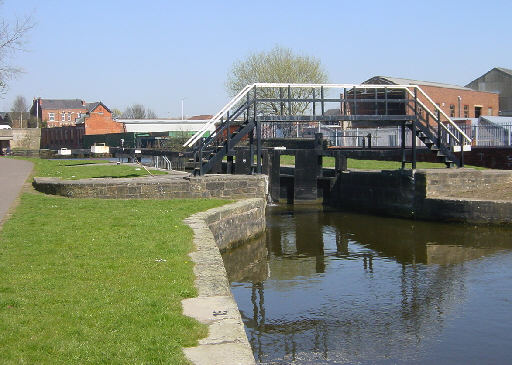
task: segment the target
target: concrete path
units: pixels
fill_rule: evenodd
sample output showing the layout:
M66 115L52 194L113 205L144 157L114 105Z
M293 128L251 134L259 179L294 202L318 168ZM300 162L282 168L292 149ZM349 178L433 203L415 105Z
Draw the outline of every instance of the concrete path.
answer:
M30 162L22 160L5 158L6 157L0 157L0 226L5 219L6 215L18 196L26 180L30 174L33 168L33 164Z

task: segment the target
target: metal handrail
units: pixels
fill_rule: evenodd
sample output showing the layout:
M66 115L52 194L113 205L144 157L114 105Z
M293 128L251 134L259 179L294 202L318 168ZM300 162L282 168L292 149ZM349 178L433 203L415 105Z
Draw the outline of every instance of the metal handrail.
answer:
M251 90L255 86L254 85L248 85L244 88L225 106L203 126L203 128L195 134L188 140L187 140L183 146L189 147L195 144L202 136L208 129L221 119L223 115L239 102L242 98L246 96L247 92Z
M414 87L434 106L436 110L437 110L447 119L448 123L454 127L461 135L467 142L471 143L472 139L466 134L462 130L434 101L418 86L416 84ZM434 119L438 123L440 124L443 129L444 129L454 138L460 143L460 141L454 133L447 127L443 124L441 120L437 120L437 116L431 112L429 108L424 105L420 100L416 100ZM414 94L411 90L407 89L408 93L412 96L414 96Z
M197 132L188 140L187 140L183 146L190 147L194 145L204 134L208 130L216 123L220 121L225 114L245 97L255 88L319 88L330 89L334 88L341 89L393 89L406 90L410 95L415 96L411 89L417 89L446 119L449 124L454 127L467 142L471 143L472 139L463 132L462 130L418 85L407 84L405 85L383 85L361 84L317 84L287 83L255 83L246 86L234 97L214 116ZM455 139L460 143L459 138L445 125L442 122L426 105L416 98L416 100L433 118L433 119ZM322 100L318 99L319 103Z

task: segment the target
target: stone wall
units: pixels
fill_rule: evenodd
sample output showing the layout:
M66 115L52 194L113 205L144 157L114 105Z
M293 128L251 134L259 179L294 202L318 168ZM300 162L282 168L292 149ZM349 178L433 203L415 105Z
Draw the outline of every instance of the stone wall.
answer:
M220 249L235 245L238 241L247 239L265 230L265 199L248 199L208 211L195 214L184 221L194 230L194 243L197 249L189 255L194 263L194 271L196 278L195 284L198 289L198 297L182 300L184 314L194 318L203 323L209 325L209 332L208 337L199 341L199 346L184 349L185 356L195 364L220 364L228 362L235 364L256 364L246 335L243 322L237 305L232 295L226 271L220 253ZM251 228L245 229L245 225Z
M411 170L381 171L352 171L341 173L336 180L329 198L326 204L346 210L408 218L415 218L429 220L490 224L512 223L512 201L489 200L474 198L460 198L456 196L466 192L476 192L480 189L488 191L512 183L512 172L496 170L448 169L431 169L429 170L417 170L414 174Z
M488 190L494 188L499 189L504 185L509 184L512 189L512 172L503 170L485 170L463 169L431 169L429 170L418 170L415 175L415 183L417 188L426 198L450 197L454 197L469 191Z
M34 178L33 186L39 191L47 194L58 195L73 198L137 199L170 199L193 198L214 198L231 199L264 198L267 193L267 175L208 175L200 177L178 177L171 175L159 175L153 177L131 178L111 178L72 180L62 180L58 178Z
M238 244L257 235L265 230L265 205L261 203L261 199L253 199L249 200L244 200L230 205L228 210L224 207L208 210L208 216L204 219L213 234L216 242L221 252L233 247L234 242Z
M31 150L39 150L40 146L41 138L41 128L13 128L12 131L13 135L13 139L10 143L10 149Z

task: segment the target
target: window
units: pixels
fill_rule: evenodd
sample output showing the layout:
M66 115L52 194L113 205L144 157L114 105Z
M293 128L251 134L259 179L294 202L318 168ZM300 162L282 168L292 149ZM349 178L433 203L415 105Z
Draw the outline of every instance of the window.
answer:
M488 115L490 116L494 115L492 113L493 110L492 107L489 107L488 110Z
M54 121L55 119L55 114L53 113L48 113L49 121Z
M65 121L65 112L61 112L61 121Z
M464 105L464 118L469 118L469 105Z
M450 117L455 117L455 106L454 104L450 104Z

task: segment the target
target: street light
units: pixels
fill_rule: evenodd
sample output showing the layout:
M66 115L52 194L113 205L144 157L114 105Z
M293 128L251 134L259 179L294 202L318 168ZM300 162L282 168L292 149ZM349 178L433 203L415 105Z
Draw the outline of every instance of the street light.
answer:
M181 112L182 120L184 120L184 100L187 98L182 98L181 101Z

